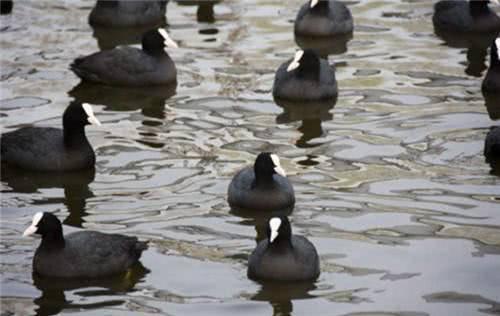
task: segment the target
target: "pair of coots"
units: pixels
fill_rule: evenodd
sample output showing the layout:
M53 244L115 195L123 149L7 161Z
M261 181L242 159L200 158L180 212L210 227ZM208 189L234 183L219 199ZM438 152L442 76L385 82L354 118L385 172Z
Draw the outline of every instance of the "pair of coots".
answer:
M33 271L39 275L53 277L96 278L120 273L125 271L136 262L146 247L146 243L137 241L137 238L114 234L107 234L91 231L83 231L70 234L64 237L61 223L57 217L50 213L36 213L33 218L32 225L25 230L24 235L38 234L42 236L42 241L33 258ZM86 137L84 127L89 124L101 125L99 121L95 116L90 105L73 102L67 107L63 115L63 129L35 127L27 127L3 134L1 138L1 161L9 166L36 171L61 172L94 168L95 160L95 154Z
M294 58L282 64L277 70L273 86L273 96L279 102L280 100L296 102L323 101L334 99L338 93L335 71L335 66L329 64L327 60L320 58L316 51L308 49L296 51ZM311 0L304 4L298 12L294 25L294 31L296 36L319 39L324 38L329 38L353 32L353 20L349 9L341 2L332 0L328 1Z
M292 235L291 226L287 217L282 215L277 217L273 217L268 221L267 238L261 241L250 256L248 263L248 277L257 280L292 281L315 280L320 273L319 260L315 247L304 237ZM284 171L276 154L265 152L258 155L253 166L242 169L234 176L229 185L228 192L228 202L232 208L249 210L255 212L257 216L264 216L270 214L292 209L295 203L294 190Z
M72 278L94 278L110 276L124 272L139 260L142 253L147 247L147 243L138 241L136 237L132 237L116 234L106 234L94 231L85 231L75 232L64 236L61 223L53 213L35 213L31 226L24 231L23 236L38 234L42 236L42 240L34 255L33 262L33 271L39 275L49 277ZM249 257L247 274L249 278L257 280L294 281L314 280L320 275L319 258L314 246L305 237L292 235L291 226L286 216L274 217L269 220L268 239L261 241Z
M33 271L41 276L62 277L95 278L121 273L125 271L136 262L146 247L146 243L137 241L137 238L114 234L107 234L91 231L83 231L70 234L64 237L61 222L52 213L39 213L34 215L31 226L26 229L24 236L38 234L42 236L42 241L33 258ZM63 129L34 127L27 127L3 134L1 138L1 161L9 166L35 171L60 172L89 169L94 168L95 160L95 154L86 137L84 127L88 124L100 125L90 105L73 102L67 107L63 115Z

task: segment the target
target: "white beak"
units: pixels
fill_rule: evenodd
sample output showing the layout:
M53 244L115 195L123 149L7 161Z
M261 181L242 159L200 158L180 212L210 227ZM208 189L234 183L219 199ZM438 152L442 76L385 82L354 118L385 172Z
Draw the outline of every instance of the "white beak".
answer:
M37 227L34 225L29 226L24 232L23 235L24 237L29 236L33 234L37 231Z
M91 117L89 115L88 120L88 122L91 124L99 126L103 125L100 122L95 116Z
M281 224L281 219L276 217L274 218L272 218L269 222L269 224L271 232L270 239L270 243L271 243L275 240L278 235L278 231Z
M270 242L271 243L273 242L278 235L278 232L276 231L271 231Z
M279 167L275 167L274 169L276 173L284 177L286 177L286 173L285 172L280 165Z
M178 46L176 42L172 40L165 29L161 28L159 28L158 31L162 36L164 39L164 44L168 47L178 48Z
M38 224L42 218L43 216L43 212L38 212L33 216L32 223L24 232L23 235L25 237L33 234L36 233Z
M289 72L299 67L300 63L299 62L302 57L304 53L304 51L302 50L298 50L295 54L294 58L287 68L287 72Z
M500 60L500 37L495 40L495 44L497 51L497 56Z
M95 125L100 126L102 125L98 119L95 116L93 112L93 110L90 104L86 103L83 103L82 106L88 117L87 119L89 123Z
M320 1L318 0L311 0L310 7L310 8L314 8L312 7L316 6L316 4Z
M275 166L274 169L275 172L280 175L284 177L286 177L286 173L282 167L281 166L279 158L276 154L270 154L271 158Z

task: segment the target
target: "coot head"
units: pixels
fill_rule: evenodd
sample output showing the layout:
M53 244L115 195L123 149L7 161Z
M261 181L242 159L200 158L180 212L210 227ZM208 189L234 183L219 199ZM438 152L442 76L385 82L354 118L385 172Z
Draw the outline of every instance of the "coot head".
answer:
M319 13L324 10L328 10L329 6L329 2L328 0L324 1L316 0L311 0L309 8L310 8L311 12L315 13Z
M142 46L144 51L150 54L156 54L164 52L165 47L170 47L177 48L178 46L175 41L172 40L165 29L161 28L157 28L159 29L154 29L147 32L143 35L142 40Z
M50 236L55 236L62 237L62 226L60 220L56 216L51 213L41 212L37 212L33 217L32 224L24 231L23 236L29 236L35 234L40 235L44 238Z
M269 220L269 224L267 228L267 237L270 244L271 245L280 243L284 241L285 242L290 241L292 234L291 226L289 221L286 216L282 216L278 217L274 217Z
M95 116L91 105L87 103L72 102L66 109L63 115L63 127L65 128L82 127L91 124L100 126L101 124L99 120Z
M295 71L297 76L309 79L318 80L320 71L320 58L314 50L310 49L304 50L298 50L295 54L293 59L288 66L287 69L288 72Z
M489 13L490 11L488 4L491 3L498 5L499 4L499 0L469 0L469 4L470 12L473 17L476 17L481 15L485 13Z
M282 167L281 168L279 157L275 154L267 152L259 154L254 164L254 168L255 176L257 183L260 180L272 179L274 174L278 174L286 178L286 174Z

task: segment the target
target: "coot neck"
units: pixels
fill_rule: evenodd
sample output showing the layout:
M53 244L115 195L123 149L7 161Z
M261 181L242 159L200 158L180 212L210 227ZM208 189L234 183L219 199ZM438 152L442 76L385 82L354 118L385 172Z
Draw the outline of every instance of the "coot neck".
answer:
M320 15L328 15L329 11L329 1L321 1L321 0L312 8L310 8L310 12L313 14ZM310 3L307 4L310 5Z
M253 184L251 185L254 187L262 187L271 186L274 184L273 173L266 172L266 173L261 172L257 172L257 170L254 170L255 174L255 179Z
M74 124L76 125L70 125L70 123L66 123L66 125L63 121L63 131L64 143L66 147L77 147L84 144L88 144L88 141L85 134L84 125Z
M301 69L298 69L297 74L297 76L301 78L310 80L314 81L318 81L319 79L319 69L312 69L306 70L305 67Z
M296 74L298 78L314 81L319 81L320 73L320 62L319 58L315 58L312 56L304 56L302 61L301 59L300 64L296 71Z
M42 241L40 247L40 249L47 250L56 250L61 249L65 247L65 242L62 231L62 227L60 230L52 231L47 233L42 236Z
M473 17L479 17L483 15L488 14L491 12L488 6L488 1L478 0L469 0L469 6L472 18Z
M165 50L165 47L164 40L160 34L155 31L150 31L144 35L141 42L143 51L147 54L154 57L166 56L167 54Z
M268 248L275 252L284 252L289 250L293 248L293 246L291 240L291 236L286 236L278 235L275 240L271 243L269 243Z
M156 58L168 56L164 48L151 47L147 46L143 46L143 51L147 54Z

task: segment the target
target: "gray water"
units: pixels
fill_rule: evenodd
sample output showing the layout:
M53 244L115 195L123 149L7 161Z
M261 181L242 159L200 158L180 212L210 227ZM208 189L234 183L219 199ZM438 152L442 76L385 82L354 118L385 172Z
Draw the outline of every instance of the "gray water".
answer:
M3 132L23 125L60 126L63 109L74 99L92 103L103 127L87 127L87 134L97 154L96 171L60 176L3 173L1 187L1 315L50 315L55 313L85 315L476 315L500 314L500 182L482 156L485 135L495 123L494 109L486 107L479 87L487 60L486 51L447 46L433 33L431 1L360 1L348 3L357 24L353 38L328 61L336 64L340 93L335 108L314 108L309 111L275 105L270 92L276 68L294 54L293 20L302 1L224 1L204 8L169 2L167 15L170 32L181 48L168 50L178 69L177 89L116 89L82 85L68 67L74 58L100 49L86 20L94 1L16 1L12 16L1 16L1 116ZM294 233L306 236L315 244L321 258L321 277L314 283L287 285L255 283L246 278L246 257L254 249L259 219L231 212L225 200L228 183L237 170L251 163L260 151L276 151L295 188L297 203L291 217ZM36 211L54 212L65 224L65 233L82 228L138 236L151 242L138 265L126 275L93 283L56 283L32 278L31 261L39 240L20 236ZM100 41L102 47L117 45L112 41L135 41L112 34Z

